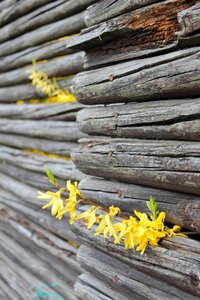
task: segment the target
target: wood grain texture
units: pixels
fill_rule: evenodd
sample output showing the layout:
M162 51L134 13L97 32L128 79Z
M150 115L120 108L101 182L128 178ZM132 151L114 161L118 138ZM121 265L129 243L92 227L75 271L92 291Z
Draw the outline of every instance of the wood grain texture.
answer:
M9 54L18 52L18 51L44 43L50 41L57 39L61 37L76 33L78 33L81 29L85 27L84 18L83 12L77 14L62 20L57 21L43 26L30 32L24 34L19 37L14 38L1 44L0 56L5 56ZM39 2L41 1L36 1Z
M199 2L195 5L179 13L178 14L178 21L180 25L181 29L178 33L179 36L185 36L189 35L194 32L198 30L200 30L200 4Z
M43 104L23 104L19 105L13 104L0 104L0 117L2 118L17 119L38 120L51 119L58 120L75 121L77 112L84 106L77 102L72 102L74 103L67 103Z
M199 176L200 150L199 142L162 141L121 139L91 139L82 139L80 151L72 153L72 158L77 167L86 174L111 179L116 179L120 181L170 190L194 194L200 194Z
M46 63L37 64L36 69L38 71L42 71L46 73L49 77L59 77L76 74L77 73L83 70L84 55L83 51L79 53L72 54L61 58L56 58L51 61L45 62ZM30 74L27 73L27 71L32 70L34 66L30 66L10 71L2 73L0 73L0 87L17 85L25 83L29 83L31 82L29 78Z
M152 196L158 204L160 211L166 211L166 223L176 224L194 231L200 231L200 197L192 195L163 190L159 188L154 188L148 187L116 181L106 180L101 178L87 177L79 182L79 187L85 199L89 199L96 204L105 207L109 207L112 205L119 207L123 215L133 215L133 210L142 211L148 213L148 210L145 202Z
M55 121L53 120L12 120L3 118L5 119L0 119L0 133L7 133L18 134L27 136L32 137L38 137L48 139L55 141L60 141L75 142L86 135L79 130L77 126L76 122Z
M24 151L11 148L4 146L0 146L0 161L5 161L10 163L14 165L28 170L45 174L45 171L47 168L52 170L53 173L56 177L64 179L78 180L78 181L82 179L83 174L75 168L75 166L72 161L60 159L54 159L47 157L30 153Z
M73 80L73 85L72 89L74 94L81 103L88 104L104 104L120 102L127 102L168 99L172 99L186 97L196 97L200 96L200 82L199 56L200 54L199 47L172 52L171 53L150 58L145 58L141 60L134 60L102 68L79 73Z
M97 135L102 135L114 137L127 138L152 139L173 140L193 140L200 141L200 122L199 118L200 112L200 99L187 99L185 100L172 100L156 101L140 103L129 103L125 105L116 105L104 107L100 107L86 108L80 111L77 116L77 120L80 130L88 134Z

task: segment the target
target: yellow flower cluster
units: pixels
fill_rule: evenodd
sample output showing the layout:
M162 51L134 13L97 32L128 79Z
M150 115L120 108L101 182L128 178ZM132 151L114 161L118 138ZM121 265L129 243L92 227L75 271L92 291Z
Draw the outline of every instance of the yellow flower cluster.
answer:
M32 80L32 85L39 89L45 94L50 97L43 102L47 103L64 102L74 102L77 100L76 99L73 94L72 94L67 90L63 91L58 85L55 81L50 80L45 72L40 71L36 71L36 68L31 69L33 70L28 70L27 73L30 74L29 79Z
M151 218L148 217L146 213L142 213L134 210L134 216L131 216L127 219L121 219L117 223L116 218L119 220L120 209L118 207L110 206L109 211L102 214L97 213L103 210L98 206L92 206L86 211L81 214L77 215L76 207L81 201L88 204L88 201L84 199L77 187L77 181L73 184L68 179L66 188L61 188L58 192L54 193L49 191L44 193L39 192L38 198L40 199L49 201L50 202L42 207L44 209L51 206L51 213L60 220L68 212L70 216L70 225L76 220L84 219L86 227L89 229L96 223L95 236L103 234L104 238L113 238L115 244L124 243L125 248L129 248L134 249L142 254L143 254L148 245L153 246L158 246L158 242L163 238L178 235L186 237L185 234L180 233L181 227L177 225L170 229L164 225L165 216L165 212L160 212L158 215L157 209L157 205L152 196L147 204L151 211ZM69 194L68 198L61 199L61 197L64 192L68 192ZM51 178L54 175L50 174Z
M24 150L25 152L34 154L43 156L48 157L52 159L56 159L71 160L71 157L69 156L60 155L52 153L49 153L42 151L34 149L25 148Z

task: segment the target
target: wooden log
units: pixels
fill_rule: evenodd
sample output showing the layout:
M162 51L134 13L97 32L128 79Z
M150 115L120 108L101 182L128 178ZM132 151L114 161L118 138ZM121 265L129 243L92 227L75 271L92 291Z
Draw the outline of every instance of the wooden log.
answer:
M11 21L18 18L19 17L26 14L31 11L52 1L50 0L29 0L28 2L24 0L19 1L15 1L9 0L10 1L5 0L9 3L6 5L4 5L4 9L1 11L0 16L0 25L1 27Z
M200 141L200 122L199 118L200 108L200 99L187 99L185 100L174 100L156 101L140 103L129 103L126 105L118 105L103 107L86 108L80 111L77 116L77 120L80 130L88 134L97 135L102 135L114 137L127 138L175 140L187 140Z
M172 52L168 54L162 55L156 57L130 61L94 70L83 72L77 75L73 80L73 91L79 102L86 104L104 104L120 102L128 102L154 100L182 98L185 97L196 97L200 96L199 87L200 83L199 58L199 47Z
M196 0L191 0L189 4L187 0L174 0L176 1L166 0L139 9L101 23L81 31L80 35L70 38L67 42L67 47L80 50L81 49L86 49L109 42L115 39L120 39L120 43L118 45L123 45L123 48L129 47L129 50L137 48L139 50L146 48L154 48L169 44L177 39L176 34L179 28L179 24L177 18L178 13L192 6L191 5L196 3ZM114 5L119 6L119 1L115 1ZM112 7L106 3L109 10ZM123 40L127 44L121 44ZM134 47L130 47L131 43ZM148 15L148 20L146 17Z
M51 170L53 170L52 171L56 177L61 178L66 180L68 179L81 181L83 174L79 171L76 168L72 161L60 159L54 159L47 157L30 153L24 151L11 148L3 146L1 146L0 149L0 161L5 161L28 170L44 174L44 173L47 168Z
M81 142L82 148L77 152L72 153L72 158L77 167L86 174L111 179L116 179L121 181L164 189L200 195L199 173L200 153L200 147L198 142L163 141L144 140L112 139L99 140L97 139L83 139Z
M17 19L15 19L10 23L0 29L0 42L6 41L12 38L20 35L31 30L31 31L39 27L73 15L81 11L86 8L89 4L96 2L93 0L86 0L82 1L82 0L75 1L71 0L67 1L60 0L56 0L38 8L31 12Z
M40 70L44 72L50 77L58 77L76 74L76 73L80 72L83 69L84 53L82 52L73 54L60 58L55 58L54 60L43 63L37 65L36 70ZM5 86L17 85L25 83L30 83L29 74L26 72L33 69L33 66L29 66L23 68L10 71L3 73L0 74L0 86L4 87Z
M181 48L187 47L198 46L200 45L200 34L198 33L196 34L195 34L188 36L179 36L178 41L178 43Z
M48 120L56 120L75 121L76 119L77 112L83 107L80 103L76 102L71 102L73 103L61 103L47 104L49 105L43 104L23 104L19 105L13 104L0 104L0 118L19 119L43 120L47 119Z
M57 121L49 120L18 120L0 119L0 133L7 133L18 134L27 136L32 137L38 137L42 138L51 139L55 141L75 142L82 137L87 136L79 130L76 123L74 122Z
M181 12L179 12L177 17L180 25L181 29L178 33L179 36L185 36L189 35L194 32L198 30L200 30L200 3L195 3L197 4Z
M32 149L42 151L49 154L54 154L59 155L66 156L70 157L70 153L78 148L78 143L74 142L70 142L54 141L46 139L36 138L21 135L9 134L1 134L0 132L0 144L24 150L25 149Z
M103 21L108 20L112 18L137 9L151 4L159 1L155 0L142 0L131 1L127 0L123 1L123 3L119 0L113 2L112 0L102 0L88 7L85 13L85 20L87 27L97 24Z
M88 273L83 273L85 274L80 275L74 286L75 293L78 298L78 299L85 300L108 300L112 299L119 300L129 300L125 296L120 293L116 292L116 290L114 289L109 288L108 284L103 279L102 281L98 279L92 274Z
M163 277L158 277L154 274L158 271L154 265L152 266L151 273L147 271L147 273L145 266L143 270L137 266L133 266L134 260L132 264L127 264L130 260L129 258L127 262L123 262L118 258L114 258L111 256L109 251L100 251L95 248L87 246L81 246L79 250L78 257L79 260L84 269L98 279L103 280L103 278L107 278L107 285L112 289L120 293L129 299L134 294L135 299L149 299L153 300L160 299L186 299L191 297L191 299L198 299L197 295L199 294L198 288L194 286L185 288L187 292L184 291L184 285L179 279L177 283L169 282L173 280L171 272L168 273L170 266L168 270L162 269L162 264L159 271L163 272ZM174 271L175 276L184 278L186 274L175 274L179 272ZM190 274L188 277L187 284L190 284ZM181 263L187 265L187 259ZM168 258L173 265L172 259L168 257ZM167 273L169 278L166 281ZM176 253L179 257L180 260L180 254ZM189 290L193 289L193 293ZM187 258L184 256L183 260ZM196 267L198 268L196 262Z
M102 237L104 236L94 236L93 230L89 230L75 222L72 227L74 231L82 240L87 245L91 244L109 255L109 260L111 263L111 256L117 258L117 266L120 265L120 261L124 262L129 267L132 269L132 277L134 278L138 275L138 271L142 272L143 278L142 283L144 280L145 276L149 277L150 282L157 285L160 279L162 280L162 284L159 285L159 289L166 289L167 292L176 295L179 290L179 295L183 295L181 299L185 299L184 294L187 295L187 293L195 297L192 299L198 299L200 293L199 286L200 279L199 274L199 264L198 262L200 253L199 250L199 241L196 241L189 238L177 237L168 238L171 242L171 246L169 249L165 243L163 246L161 242L161 247L149 247L142 256L137 252L131 249L129 250L125 249L124 245L115 245L112 240L107 240ZM82 252L77 258L81 261ZM92 267L92 257L90 254L91 262ZM116 268L116 263L114 263L114 268ZM104 268L105 272L109 268ZM178 244L175 243L179 240ZM131 285L129 285L130 289Z
M78 33L81 29L85 27L84 18L84 13L82 12L75 15L62 20L57 21L43 26L30 32L24 34L9 41L2 43L0 51L0 56L5 56L12 53L15 53L20 50L27 49L27 48L60 38L61 37L76 33Z
M120 182L90 177L86 177L79 183L79 187L85 199L88 199L96 204L104 207L108 207L112 205L120 207L122 214L127 215L127 213L133 215L133 209L149 213L145 202L152 196L158 204L160 211L166 211L166 223L176 224L194 231L200 232L200 201L199 197L181 193L167 191L157 188L158 189Z
M43 92L36 88L30 83L31 84L23 84L15 86L1 87L0 88L0 102L7 103L11 103L20 100L41 99L46 99L47 95L43 93ZM72 77L66 79L57 81L59 85L63 90L70 90L70 86L72 81Z
M2 11L6 8L9 8L7 7L11 6L17 2L17 0L2 0L0 4L0 11Z

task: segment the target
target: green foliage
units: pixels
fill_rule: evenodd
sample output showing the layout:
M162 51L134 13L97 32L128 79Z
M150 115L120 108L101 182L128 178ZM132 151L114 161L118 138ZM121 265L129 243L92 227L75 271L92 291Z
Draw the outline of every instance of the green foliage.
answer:
M48 176L49 180L53 185L57 185L57 182L51 170L47 168L45 171L47 176Z
M151 220L154 220L152 221L156 220L157 217L159 212L158 209L158 204L157 204L152 196L151 195L149 201L146 201L146 204L151 213L150 216Z

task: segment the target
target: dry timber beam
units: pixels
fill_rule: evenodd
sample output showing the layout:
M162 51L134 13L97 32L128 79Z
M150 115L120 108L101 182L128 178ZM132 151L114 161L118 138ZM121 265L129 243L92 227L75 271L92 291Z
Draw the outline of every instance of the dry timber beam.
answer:
M70 75L75 74L83 70L84 56L84 52L80 52L80 53L71 54L61 58L56 58L51 61L39 64L36 67L36 71L42 71L46 73L49 77L58 77ZM33 65L32 67L28 66L23 68L10 71L4 73L0 73L0 86L2 87L7 86L11 86L29 82L30 83L29 74L26 72L33 69Z
M53 159L48 157L30 153L24 151L11 148L3 146L0 146L0 160L8 162L14 165L31 171L38 172L44 174L47 168L51 170L57 178L76 180L79 181L82 179L83 175L80 171L78 171L72 161L68 160L61 159L55 158Z
M197 4L183 11L178 13L178 21L181 27L181 29L178 33L179 36L185 36L189 35L194 32L200 30L200 3L197 3Z
M114 105L114 106L86 108L80 111L77 116L77 120L80 130L88 134L97 135L102 135L114 137L125 138L153 139L172 140L187 140L200 141L200 99L186 99L184 100L172 100L156 101L140 103L129 103L125 105Z
M86 104L104 104L120 102L128 102L154 100L171 99L187 97L196 97L200 96L200 73L199 64L200 48L196 48L186 49L150 58L146 58L141 60L134 60L102 68L79 73L73 80L73 85L72 89L79 102Z
M78 33L81 29L85 27L84 17L84 13L82 12L75 15L62 20L57 21L53 23L45 25L39 28L8 41L1 44L0 56L4 56L15 52L47 42L71 34Z
M68 1L64 0L56 0L36 9L28 14L25 15L19 18L14 20L10 23L0 29L0 42L6 41L12 38L20 35L31 30L31 31L39 27L70 16L80 12L93 2L94 4L94 0L75 0L77 1L72 0Z
M78 148L78 143L74 142L70 142L54 141L46 139L36 138L21 135L9 134L1 134L0 132L0 144L20 149L32 149L42 151L51 154L61 155L70 157L70 153Z
M79 183L79 187L85 199L88 199L98 205L105 207L109 207L112 205L119 207L124 215L130 214L133 215L134 209L148 213L148 210L145 202L152 196L158 204L160 211L166 211L166 223L176 224L194 231L200 231L200 198L192 195L169 191L139 185L129 184L122 182L108 180L90 177L86 177Z
M165 141L120 139L88 139L81 140L81 147L79 151L72 153L72 158L77 167L85 174L112 179L116 179L121 181L164 189L200 195L200 185L199 181L200 175L200 146L198 142Z
M23 104L19 105L13 104L0 104L0 118L19 119L39 120L50 119L58 120L75 121L76 119L76 115L79 110L83 107L80 103L76 102L72 102L74 103L67 103L43 104Z
M56 141L75 142L79 139L86 136L86 135L79 130L77 126L76 122L55 121L51 120L16 120L4 119L0 119L0 133L9 133L23 135L31 137L38 137L52 140Z
M177 13L190 7L191 5L196 3L196 0L192 0L189 2L186 0L174 0L176 1L167 0L147 6L115 18L93 26L81 31L80 35L73 37L67 41L67 47L80 50L81 49L87 49L116 40L115 44L108 44L107 49L111 51L111 49L119 48L121 52L133 51L135 50L139 51L145 49L152 49L165 46L170 44L177 40L176 32L179 30L179 24L177 18ZM119 1L113 1L119 5ZM104 50L106 49L105 45Z
M97 24L101 22L123 14L128 12L154 3L159 2L159 0L130 0L126 0L122 2L119 0L115 1L111 0L102 0L88 7L85 13L85 20L87 27Z
M43 93L43 92L36 88L30 83L31 84L23 84L15 86L4 87L0 87L0 102L6 103L10 103L15 102L19 100L27 100L41 98L41 99L46 98L47 98L47 95ZM69 90L70 89L72 78L68 78L64 80L58 80L58 83L61 88L65 90Z
M176 237L169 238L170 247L164 241L161 243L161 247L148 247L143 255L141 255L132 249L128 250L122 244L118 245L115 244L111 238L109 241L102 236L95 236L93 230L89 230L76 222L72 226L74 231L87 246L91 245L96 247L107 254L111 264L111 255L117 259L117 266L120 265L120 261L125 263L132 271L127 273L134 278L139 277L140 271L144 277L143 277L142 283L145 279L148 283L148 278L153 285L161 290L166 290L166 292L176 296L176 292L179 292L179 296L181 300L187 299L186 295L190 294L192 298L197 300L200 294L199 286L200 282L200 276L199 263L198 263L200 256L199 246L200 242L190 238ZM87 259L92 269L92 257L90 254ZM100 270L104 272L109 271L107 267ZM82 250L78 257L81 261L81 254L83 258ZM161 278L162 282L158 287L158 283ZM116 271L116 263L113 264ZM98 259L99 262L103 260ZM142 278L140 276L140 283ZM132 284L128 286L131 288ZM89 256L91 259L91 264L90 261Z

